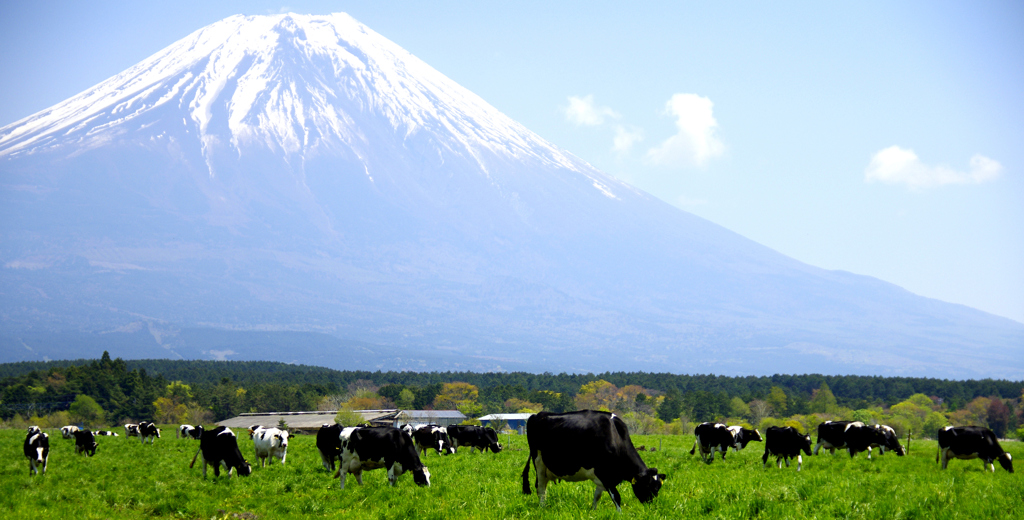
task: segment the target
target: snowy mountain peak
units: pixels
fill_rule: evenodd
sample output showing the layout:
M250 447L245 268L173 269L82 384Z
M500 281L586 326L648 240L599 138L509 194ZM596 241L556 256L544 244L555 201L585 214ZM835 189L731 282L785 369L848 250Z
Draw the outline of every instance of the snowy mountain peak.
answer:
M411 54L348 15L341 13L323 16L289 14L268 16L232 16L196 31L127 70L55 106L0 129L0 157L9 157L67 145L88 149L116 139L121 135L145 130L152 139L181 138L183 132L198 136L205 152L211 145L228 143L241 155L252 145L303 157L337 148L361 158L371 153L372 141L385 134L402 139L422 133L428 134L438 155L455 154L476 162L487 173L489 161L484 156L514 158L572 170L595 179L597 189L608 190L606 178L581 160L551 145Z

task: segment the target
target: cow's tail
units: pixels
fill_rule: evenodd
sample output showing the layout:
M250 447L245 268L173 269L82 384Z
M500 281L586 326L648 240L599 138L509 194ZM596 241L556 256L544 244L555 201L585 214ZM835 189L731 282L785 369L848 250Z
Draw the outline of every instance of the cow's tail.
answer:
M201 450L201 447L196 453L193 458L189 466L190 470L194 465Z
M527 495L531 494L531 490L529 482L530 465L533 458L532 453L528 456L522 475L522 493Z

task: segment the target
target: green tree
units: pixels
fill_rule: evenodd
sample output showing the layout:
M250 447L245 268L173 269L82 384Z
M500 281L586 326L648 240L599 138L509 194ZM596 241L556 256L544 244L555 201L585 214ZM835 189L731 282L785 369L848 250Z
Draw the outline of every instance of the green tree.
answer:
M69 411L72 420L76 422L80 422L90 426L96 426L102 424L104 419L105 413L101 406L91 397L87 395L79 394L70 406Z
M784 417L788 408L788 401L787 396L784 390L777 386L773 386L767 398L765 399L771 407L777 417Z
M399 393L395 400L395 404L398 409L410 409L413 407L415 400L415 394L411 390L407 388L403 388Z
M730 401L730 416L738 418L748 418L751 414L751 409L740 397L733 397Z
M823 381L821 387L817 389L812 393L812 397L809 403L809 411L812 413L826 413L831 414L836 412L838 408L837 400L827 384Z

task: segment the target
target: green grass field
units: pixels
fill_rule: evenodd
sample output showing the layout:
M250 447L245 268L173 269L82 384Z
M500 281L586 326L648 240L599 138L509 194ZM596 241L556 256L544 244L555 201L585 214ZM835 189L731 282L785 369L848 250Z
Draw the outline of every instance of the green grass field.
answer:
M394 489L387 485L385 470L366 471L362 487L349 477L345 491L321 465L313 435L292 437L285 467L276 462L266 468L255 468L251 477L202 477L199 463L188 469L199 442L173 438L173 427L164 427L165 436L153 445L140 445L138 439L97 437L100 447L94 458L74 454L73 440L63 440L58 430L50 430L51 452L47 476L31 476L22 449L25 433L20 430L0 430L5 456L0 464L0 515L4 518L129 518L152 517L187 518L286 518L315 516L357 518L690 518L877 518L881 519L990 518L1024 518L1024 479L1020 473L1010 474L997 465L995 473L983 472L980 460L952 461L945 472L935 463L935 442L915 441L907 458L887 455L868 462L864 454L852 460L845 454L804 457L804 469L761 467L762 443L751 443L746 450L707 466L689 452L693 436L634 436L635 445L664 446L656 453L640 452L646 463L669 475L660 495L649 505L639 504L626 483L620 486L624 507L619 515L606 493L594 511L589 509L594 486L590 483L559 483L549 487L546 506L541 510L536 494L521 495L521 473L527 458L526 437L500 436L507 449L498 454L462 453L444 458L431 453L424 459L432 474L430 488L415 487L410 474L403 475ZM1023 467L1024 447L1016 441L1002 444ZM253 447L243 432L237 432L244 457L253 462Z

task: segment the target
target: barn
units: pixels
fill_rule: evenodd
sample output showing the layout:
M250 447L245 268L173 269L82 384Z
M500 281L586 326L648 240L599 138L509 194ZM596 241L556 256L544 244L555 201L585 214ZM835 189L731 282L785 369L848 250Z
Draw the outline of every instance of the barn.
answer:
M407 424L434 424L442 426L458 425L465 421L468 417L457 410L403 410L398 413L396 426L401 426Z
M531 413L508 413L504 414L492 414L484 416L479 419L483 426L490 426L500 430L509 429L516 430L521 434L525 434L527 420L534 414ZM496 428L504 422L505 428Z
M283 419L291 432L315 434L323 424L333 423L338 410L321 411L274 412L252 413L244 413L215 424L232 428L247 428L253 425L271 426L276 427ZM364 421L375 426L386 426L399 427L405 424L437 424L443 426L458 424L466 420L466 416L456 410L412 410L379 409L375 410L355 410L354 412L361 415Z

